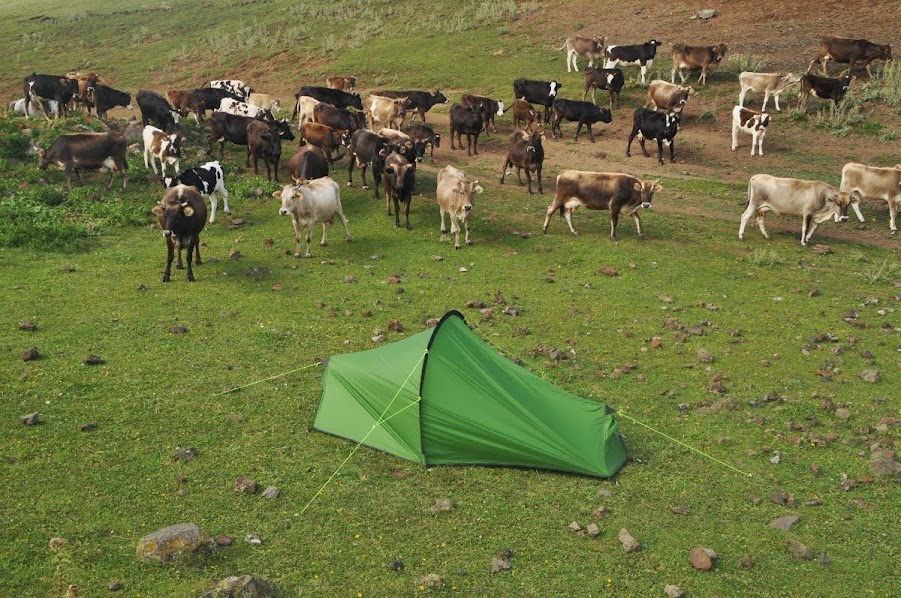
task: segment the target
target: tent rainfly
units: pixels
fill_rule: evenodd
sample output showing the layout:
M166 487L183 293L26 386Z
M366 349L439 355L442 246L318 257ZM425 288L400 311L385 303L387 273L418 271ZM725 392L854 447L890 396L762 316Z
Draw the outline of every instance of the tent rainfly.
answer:
M471 330L460 313L451 310L439 322L436 327L380 348L330 357L323 375L323 392L314 424L314 428L427 466L447 464L475 464L548 469L600 477L612 477L627 461L627 452L611 410L603 404L577 397L547 382L498 354Z

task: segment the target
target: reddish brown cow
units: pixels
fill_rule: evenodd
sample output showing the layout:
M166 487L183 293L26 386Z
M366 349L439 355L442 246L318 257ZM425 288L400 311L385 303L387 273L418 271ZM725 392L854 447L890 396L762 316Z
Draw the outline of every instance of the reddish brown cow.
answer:
M334 172L334 161L342 158L344 154L334 157L332 154L337 151L339 147L348 145L349 139L347 130L337 130L325 125L307 122L300 126L299 133L300 144L306 142L322 149L326 155L330 166Z
M705 86L708 72L717 68L725 56L727 49L725 43L714 46L689 46L685 44L673 44L672 54L673 64L670 82L675 83L675 75L678 70L682 84L687 80L681 69L686 68L690 70L702 70L698 82Z
M356 83L356 78L349 76L331 76L327 78L327 86L332 89L336 89L350 93L354 90Z

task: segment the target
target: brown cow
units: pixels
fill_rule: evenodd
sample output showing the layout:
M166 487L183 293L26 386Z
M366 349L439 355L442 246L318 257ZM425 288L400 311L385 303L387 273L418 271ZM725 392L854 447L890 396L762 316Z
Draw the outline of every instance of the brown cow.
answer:
M504 183L508 168L516 167L519 184L522 185L521 171L525 170L528 183L528 193L532 195L532 179L531 172L535 170L539 194L544 194L541 180L544 156L543 143L544 135L536 131L529 134L522 131L515 131L509 138L509 147L503 168L500 183Z
M605 44L606 40L605 37L583 38L585 37L572 36L565 41L564 45L556 49L559 51L565 48L567 52L566 62L567 66L567 72L571 72L571 65L578 73L577 56L587 56L589 59L589 67L594 67L594 61L600 56L604 55Z
M354 90L356 83L356 78L349 76L331 76L327 78L327 84L328 88L341 90L349 93Z
M334 172L334 161L344 158L342 154L333 158L332 151L337 152L338 148L349 144L349 134L347 130L336 130L331 127L317 123L311 123L307 122L300 126L299 131L299 141L301 144L305 142L313 145L323 150L327 157L330 166Z
M521 123L525 123L525 130L530 133L533 131L532 127L537 119L537 113L528 101L521 99L515 99L512 106L513 120L513 124L515 128L522 128Z
M281 153L281 137L277 130L273 130L268 123L258 120L254 120L247 125L248 154L254 159L254 173L258 175L258 160L263 159L267 172L267 180L272 180L271 163L274 170L275 182L278 182L278 171Z
M689 86L678 85L660 80L654 80L649 84L648 93L648 97L645 106L656 110L660 110L669 114L679 114L683 111L684 107L694 90Z
M118 171L122 179L122 190L126 189L127 171L126 153L127 143L125 137L119 132L112 131L100 133L85 133L65 134L58 137L48 150L38 149L39 165L42 170L53 164L65 171L67 192L71 190L71 178L73 170L81 183L80 171L85 169L96 170L106 168L111 171L107 189L112 187L114 172Z
M168 90L166 93L166 98L172 106L174 110L178 112L182 117L186 117L190 111L194 113L199 122L200 118L199 114L200 108L198 101L194 98L193 91L177 90Z
M295 180L300 179L311 180L329 176L329 171L328 158L321 148L311 144L307 144L299 149L288 161L287 166L290 177Z
M151 211L158 216L160 226L166 239L167 247L167 263L162 282L169 282L172 264L176 246L178 250L177 269L183 269L182 260L182 249L187 248L187 278L190 283L195 281L192 268L192 257L195 252L198 266L202 264L199 248L200 244L200 234L205 225L207 212L204 200L195 187L181 184L166 190L162 199Z
M837 63L849 65L847 72L851 72L857 63L865 67L868 74L872 77L871 63L876 60L892 60L891 46L874 44L864 39L855 39L833 36L825 36L821 39L817 55L808 66L807 73L809 73L817 61L821 62L823 76L827 75L827 63L831 60Z
M714 46L689 46L685 44L673 44L672 54L673 66L671 74L671 82L674 83L677 69L682 83L686 82L686 78L682 71L683 67L692 70L700 69L701 73L698 82L705 86L708 72L714 70L724 58L727 50L726 44L721 44Z

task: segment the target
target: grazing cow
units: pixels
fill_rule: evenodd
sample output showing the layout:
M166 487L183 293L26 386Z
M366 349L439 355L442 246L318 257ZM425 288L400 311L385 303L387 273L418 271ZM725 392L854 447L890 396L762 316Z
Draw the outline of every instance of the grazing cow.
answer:
M460 103L464 106L474 107L481 110L484 124L484 130L488 135L488 126L489 122L496 133L495 116L502 116L504 112L504 103L501 99L494 100L487 97L468 93L462 95Z
M587 126L591 142L596 142L592 129L592 124L597 122L612 123L611 111L606 108L601 108L589 102L575 100L558 99L553 102L554 112L552 127L552 138L556 138L558 131L562 139L563 135L560 126L561 121L565 120L578 123L574 139L576 141L583 125Z
M606 37L583 38L585 37L572 36L565 41L564 45L556 49L559 51L565 48L567 52L566 60L567 72L572 72L570 66L577 72L579 72L577 64L577 56L587 56L589 60L588 67L594 67L594 61L600 56L604 56L604 52Z
M81 184L80 170L110 169L110 176L107 189L112 187L114 171L118 171L122 179L122 190L126 188L127 163L125 157L127 145L125 137L120 133L112 131L101 133L87 133L65 134L57 138L46 152L42 149L38 150L39 168L43 170L51 164L65 171L67 192L71 190L71 176L74 171Z
M229 195L224 183L224 171L218 161L212 161L185 171L174 177L164 177L163 182L166 189L182 184L194 187L202 196L210 199L212 208L209 220L211 224L215 222L218 201L217 196L221 196L224 203L224 211L227 215L231 213L228 203Z
M306 228L306 257L311 258L312 229L316 223L322 223L323 234L320 246L327 246L327 227L337 213L345 229L347 242L352 242L352 237L341 205L339 185L327 176L313 180L295 179L295 185L285 185L281 191L273 192L273 197L281 199L280 215L292 215L296 244L294 258L301 257L301 242L304 228Z
M531 133L533 124L535 124L537 119L537 113L529 102L523 99L515 99L512 105L513 121L514 128L523 128L520 123L525 123L525 131Z
M56 118L67 115L67 106L72 97L78 97L78 81L59 76L33 73L23 79L23 91L25 98L25 110L26 116L30 114L28 106L32 103L37 104L48 121L50 119L45 102L52 100L56 102L58 111Z
M295 96L296 99L302 96L308 96L336 107L341 108L353 108L363 111L363 103L360 95L346 92L341 90L324 87L314 86L303 86ZM296 117L296 112L292 117L292 119Z
M167 100L160 95L154 92L145 90L139 90L136 95L136 99L142 116L142 124L145 126L151 124L168 133L172 132L179 120L180 113L173 108Z
M261 118L272 119L273 117L271 112L253 105L229 98L224 98L220 103L217 111L244 116L249 116L255 118Z
M313 122L325 125L337 130L346 130L351 133L366 126L366 118L364 112L351 112L331 105L323 102L321 102L313 107Z
M544 112L543 121L545 124L549 123L550 117L550 109L562 85L559 81L542 81L523 79L518 79L513 82L514 98L524 99L530 103L536 104L544 106Z
M254 119L247 127L248 153L253 157L254 165L254 173L258 175L258 160L263 159L267 172L267 180L272 180L271 164L274 171L274 181L278 183L278 171L281 153L281 135L266 122Z
M12 102L7 105L9 112L30 118L34 117L38 114L33 111L29 114L26 114L25 107L26 98L22 98ZM45 110L51 114L55 117L58 115L58 103L54 100L50 100L46 102Z
M229 98L240 101L244 101L241 98L235 95L230 91L224 88L199 88L192 91L187 101L187 105L188 109L194 112L198 122L203 123L206 115L205 110L218 111L223 99Z
M718 67L724 58L727 51L726 45L721 43L715 46L690 46L678 43L673 45L672 52L673 65L671 73L671 83L674 83L677 71L683 84L687 81L682 69L696 70L700 68L701 74L698 80L699 84L706 85L707 74Z
M208 83L208 87L215 89L221 89L227 92L233 97L239 101L246 102L252 91L252 88L241 80L215 80Z
M555 197L547 210L542 232L546 234L553 211L558 211L566 220L572 234L579 235L572 224L572 216L576 208L582 206L591 210L602 210L609 209L611 213L611 239L618 243L616 231L620 214L631 215L635 223L639 238L643 240L644 236L638 211L639 208L651 209L653 194L662 190L659 180L651 181L643 181L628 174L591 172L572 170L565 170L557 176Z
M343 158L343 154L333 157L333 152L337 152L338 148L342 146L347 147L349 144L349 133L346 129L338 130L328 126L316 123L305 123L299 127L299 140L301 143L305 142L320 148L326 155L330 166L334 171L334 161Z
M440 212L440 230L442 234L447 232L445 225L445 212L449 215L452 233L455 237L455 249L460 249L460 228L458 221L462 222L465 232L465 243L471 246L469 223L473 208L473 196L484 191L482 187L478 185L478 180L468 180L463 172L449 164L438 173L436 195Z
M827 63L831 60L837 63L850 65L846 72L850 73L858 64L865 67L868 74L872 78L871 63L876 60L892 61L891 46L874 44L864 39L856 39L833 36L824 36L821 40L817 54L807 69L808 74L816 62L821 62L823 76L827 75Z
M152 167L155 174L159 174L155 162L159 160L163 178L165 176L166 164L173 164L176 174L180 170L179 161L181 154L181 139L177 133L169 134L148 124L143 130L144 156L145 169Z
M738 146L738 135L739 131L747 133L752 136L752 141L751 156L754 156L756 146L759 151L759 155L763 156L762 146L770 118L769 114L762 112L758 112L744 108L740 106L733 107L732 124L732 144L731 148L734 152Z
M620 105L619 98L620 93L625 83L624 76L621 69L617 68L609 69L588 67L585 72L585 85L583 93L583 101L585 100L589 90L592 90L592 102L596 105L596 91L599 89L604 90L608 90L611 110L615 107L618 109Z
M509 146L499 183L504 184L508 168L516 167L519 184L522 185L522 170L525 170L528 187L528 193L532 195L532 170L536 174L538 193L543 195L542 174L544 155L543 145L544 135L536 131L529 134L522 131L515 131L509 138Z
M309 144L300 148L289 160L287 164L289 175L292 179L303 179L310 180L329 176L329 161L322 149L311 144Z
M297 116L298 122L298 126L300 126L307 122L315 122L313 112L315 107L321 103L320 101L308 96L301 96L297 98L295 105L295 113Z
M206 223L206 206L200 194L194 187L179 184L164 191L163 199L151 211L157 216L165 237L167 246L167 263L162 282L169 282L176 247L178 251L177 269L183 269L182 260L182 249L187 249L187 279L190 283L195 281L192 268L193 256L196 252L197 264L202 265L200 253L200 235Z
M107 118L107 113L109 109L119 106L130 110L132 109L131 96L129 93L123 92L101 84L94 84L94 99L97 115L101 118Z
M821 77L810 74L806 74L801 79L801 91L798 96L798 108L803 109L810 94L820 99L833 101L836 107L843 100L849 89L850 85L856 78L849 74L840 79L836 79L825 77Z
M619 65L632 66L640 66L641 78L641 84L646 85L646 74L648 69L652 64L655 57L657 49L663 43L653 39L642 44L632 45L614 45L607 47L605 54L606 56L606 62L604 68L609 69Z
M678 131L679 116L649 110L645 108L637 108L633 115L633 127L628 139L626 157L630 156L630 150L632 142L637 135L644 157L650 157L645 147L645 139L656 140L658 145L658 162L663 165L663 144L669 145L670 161L675 163L674 150L674 139Z
M412 163L422 162L425 152L425 143L423 142L414 140L410 135L394 129L386 128L381 128L378 132L379 135L386 138L396 149L403 156Z
M447 103L447 99L441 91L437 90L433 93L418 90L398 91L393 90L391 91L383 91L373 92L377 95L390 98L407 98L407 110L411 115L411 121L415 116L414 111L419 114L422 121L425 122L425 115L435 104L442 103ZM400 125L403 126L403 118Z
M349 149L348 186L352 186L352 176L354 165L360 168L362 175L362 189L369 189L366 180L366 170L371 164L374 183L374 199L378 200L378 188L381 183L385 159L393 150L387 139L367 129L359 129L352 134Z
M454 140L455 132L462 150L462 134L467 134L467 155L471 156L473 152L478 155L477 145L479 136L482 130L483 126L482 114L480 109L473 107L468 107L457 104L453 104L450 110L450 127L451 149L455 151ZM475 142L473 145L473 136Z
M415 142L421 142L430 148L430 158L434 161L434 149L440 146L441 135L436 133L433 128L423 123L409 124L406 131Z
M263 122L275 131L282 139L291 140L295 139L290 127L285 120L263 121L249 117L233 115L221 112L214 112L210 121L210 131L207 136L208 146L208 153L213 153L212 145L214 141L220 144L220 160L224 158L224 150L225 142L229 141L237 145L247 146L248 142L247 136L248 126L252 121ZM250 153L248 149L246 161L246 167L250 166Z
M246 102L251 105L270 112L281 110L281 104L279 99L273 95L262 93L250 93Z
M327 78L327 87L331 89L337 89L348 93L354 90L356 83L356 78L349 76L331 76Z
M745 228L751 217L756 215L756 220L763 237L770 239L763 222L768 211L778 214L802 217L801 245L807 245L818 224L836 216L838 221L848 221L847 212L849 205L849 197L847 193L841 193L831 186L822 182L788 178L780 178L765 174L758 174L751 177L748 188L748 205L741 217L739 232L739 239L743 240Z
M654 108L670 114L679 114L683 111L684 107L694 90L691 86L677 85L661 80L653 80L648 87L648 97L645 106Z
M391 128L399 128L401 122L406 115L407 103L407 98L388 98L370 94L366 108L370 121L371 128L376 129L380 123Z
M779 73L768 73L742 72L739 76L739 80L741 89L739 99L739 105L744 107L744 101L746 94L749 90L758 93L764 93L764 98L761 111L765 111L769 99L771 95L774 97L777 111L781 111L779 104L779 96L787 87L801 81L801 77L790 73L783 74Z
M166 95L167 100L176 112L178 112L181 117L186 117L190 111L195 111L196 105L191 91L181 90L167 90Z
M416 168L403 156L395 151L387 156L384 161L385 189L387 214L391 216L391 204L393 200L395 215L395 226L400 227L399 215L400 211L399 203L403 203L405 207L405 226L407 230L411 230L409 216L412 194L415 182Z
M896 217L901 200L901 164L886 168L873 167L857 163L848 163L843 166L840 191L850 194L851 205L860 221L865 222L858 205L860 197L876 200L885 200L888 204L890 219L890 229L892 234L897 233Z
M85 107L88 114L94 106L94 85L101 83L96 74L67 73L66 77L72 80L77 81L78 93L71 98L68 108L75 109L80 102Z

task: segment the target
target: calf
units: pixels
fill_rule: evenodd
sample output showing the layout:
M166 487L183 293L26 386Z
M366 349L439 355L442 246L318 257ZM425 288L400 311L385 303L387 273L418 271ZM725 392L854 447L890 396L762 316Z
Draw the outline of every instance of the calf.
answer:
M607 47L605 54L607 59L604 68L610 69L619 65L634 66L640 66L641 78L642 85L646 84L645 80L647 71L652 64L656 54L657 47L663 44L655 39L652 39L642 44L634 45L614 45Z
M327 157L323 150L313 145L309 144L300 148L289 160L287 164L289 175L292 179L303 179L310 180L329 176L329 162Z
M901 164L886 168L873 167L857 163L848 163L843 166L840 191L850 194L851 205L860 221L865 222L858 204L860 197L885 200L888 204L890 219L890 229L892 234L897 234L896 217L901 200Z
M336 107L341 108L348 108L352 107L358 110L363 110L363 103L360 95L346 92L341 90L315 86L303 86L295 96L296 99L302 96L308 96ZM295 113L292 117L292 119L296 117Z
M325 125L337 130L346 130L351 133L366 126L366 120L364 112L351 112L331 105L323 102L321 102L313 107L313 122Z
M779 104L779 95L789 86L799 82L801 77L788 73L784 74L778 73L768 73L742 72L739 76L740 88L739 105L743 107L746 94L749 90L758 93L764 93L764 98L761 111L765 111L769 99L771 95L774 97L777 111L781 111Z
M605 37L583 38L585 37L572 36L565 41L564 45L556 49L559 51L565 48L567 52L566 60L567 72L571 72L571 66L577 73L579 70L577 64L577 56L587 56L589 60L588 68L594 67L594 61L600 56L604 56Z
M478 108L463 106L459 104L453 104L450 110L450 127L451 149L455 151L454 140L455 132L462 150L462 134L467 134L467 155L470 156L474 153L478 155L477 145L479 136L483 127L482 113ZM470 151L474 148L474 152Z
M7 106L9 112L22 116L33 117L37 114L33 112L26 114L25 106L26 98L21 98L21 99L11 102ZM47 112L55 117L58 116L58 110L59 112L58 103L54 100L45 101L46 105L42 110Z
M441 91L437 90L433 93L418 90L400 91L383 91L373 92L377 95L389 98L407 98L407 112L417 111L422 121L425 122L425 115L436 103L447 103L447 99ZM401 121L401 126L403 126L403 117ZM411 121L416 116L412 115Z
M321 148L327 157L330 166L334 171L334 161L341 159L344 155L333 156L333 152L337 152L338 148L349 146L349 134L347 130L336 130L328 126L316 123L304 123L299 129L299 139L300 143L307 143Z
M835 62L849 65L847 71L849 74L858 63L866 68L868 75L872 78L871 63L876 60L892 60L891 46L874 44L864 39L855 39L833 36L824 36L821 40L817 54L810 64L807 70L808 74L816 62L821 62L823 76L827 75L826 64L831 60Z
M745 227L752 216L756 216L757 223L763 236L770 239L763 222L768 211L778 214L802 217L801 245L807 245L818 224L830 219L835 215L839 221L847 221L849 198L847 193L841 193L831 186L821 182L789 178L779 178L765 174L758 174L751 177L748 188L748 205L741 218L738 238L743 240Z
M559 81L542 81L523 79L518 79L513 82L514 98L524 99L530 103L544 106L544 114L543 121L545 124L549 123L550 117L550 109L562 85Z
M597 122L612 123L611 111L605 108L600 108L594 104L582 101L561 99L556 99L553 104L555 112L552 127L552 137L556 139L556 132L563 136L560 124L562 120L578 123L574 139L576 141L583 125L587 126L591 142L596 142L592 129L592 124Z
M191 91L187 101L188 108L195 113L198 122L203 123L206 110L217 111L223 99L229 98L240 101L243 101L241 97L237 96L227 89L223 88L199 88Z
M478 185L478 180L470 180L466 178L464 172L452 166L448 165L437 174L437 188L436 195L440 212L440 232L443 234L447 232L445 225L445 212L449 215L452 233L455 237L455 249L460 249L460 228L458 221L462 222L465 232L465 243L471 246L469 223L473 208L473 196L483 192L483 188Z
M645 146L645 139L656 140L658 145L658 162L663 165L663 144L669 145L670 161L675 163L674 150L674 139L678 131L679 116L649 110L645 108L637 108L633 115L633 127L628 139L626 157L630 156L630 150L632 142L637 135L644 157L650 157Z
M337 89L348 93L354 90L356 83L356 78L349 76L331 76L327 78L327 87L331 89Z
M514 128L523 128L521 123L525 124L525 130L530 133L533 131L532 127L537 118L537 114L532 105L523 99L515 99L512 105L513 121Z
M556 210L565 218L572 234L579 235L572 224L572 216L576 208L582 206L591 210L602 210L609 209L611 213L611 239L618 243L616 230L620 213L632 216L640 239L644 239L638 208L651 209L653 194L662 190L659 180L651 181L643 181L628 174L591 172L572 170L565 170L557 176L555 198L547 209L543 232L546 234L551 217Z
M263 122L277 133L282 139L291 140L295 139L290 127L285 120L263 121L249 117L233 115L221 112L214 112L210 121L210 131L207 136L208 146L208 153L213 154L212 142L218 142L220 147L220 160L224 159L224 147L227 140L237 145L248 146L247 132L249 124L254 121ZM250 167L250 153L248 149L246 161L246 167Z
M673 44L672 53L673 65L671 73L671 82L675 83L675 77L677 70L683 85L686 80L683 69L695 70L700 69L699 84L706 85L707 74L718 67L724 58L727 51L726 45L721 43L715 46L689 46L685 44Z
M230 98L225 98L221 100L218 111L236 115L247 116L255 118L266 118L271 120L273 118L271 112L253 105Z
M488 126L490 122L494 132L497 132L495 121L495 115L502 116L504 112L504 104L502 100L494 100L487 97L468 93L462 95L460 103L464 106L470 106L481 110L484 124L484 130L488 135Z
M25 98L25 115L30 115L29 108L30 103L36 103L46 118L49 122L50 118L45 101L53 100L57 103L58 111L56 117L67 116L67 105L72 98L78 96L78 82L61 76L32 73L23 79L23 91Z
M762 145L767 129L770 117L767 113L753 111L739 106L734 106L732 116L732 144L731 148L734 152L738 146L738 135L739 131L747 133L752 136L752 141L751 156L754 156L756 146L759 151L759 155L763 156Z
M535 171L538 188L538 193L543 195L542 181L541 180L544 156L543 143L544 135L536 131L530 134L520 131L516 131L509 138L509 146L499 183L504 184L508 168L516 167L519 184L523 185L521 173L525 170L528 186L528 193L532 195L532 179L531 172Z
M369 116L371 128L376 129L380 123L391 128L399 128L401 122L405 116L407 105L407 98L388 98L370 94L367 104L366 109Z
M349 147L348 186L352 186L352 176L354 165L360 168L362 173L362 189L369 189L366 180L366 170L371 164L374 183L374 199L378 200L378 187L382 180L385 159L393 150L387 139L367 129L361 129L354 132L351 138Z
M166 99L177 113L183 117L187 116L190 111L195 111L196 107L192 92L183 90L168 90L166 93ZM199 119L199 117L194 116Z
M833 101L836 107L843 100L849 89L851 82L857 78L847 74L843 79L836 79L807 74L801 78L801 91L798 96L798 109L803 109L809 96L812 95L820 99Z
M204 197L210 198L212 208L209 219L210 224L214 223L218 204L217 196L221 196L224 203L224 211L227 215L231 213L228 203L229 195L224 183L224 173L223 169L218 161L213 161L185 171L174 177L164 177L163 182L167 189L181 184L193 187Z
M136 99L142 116L142 124L146 126L151 124L168 133L174 132L175 126L178 122L180 114L173 108L167 100L160 95L154 92L145 90L139 90L136 95Z
M266 122L258 120L254 120L247 125L248 154L253 157L254 165L254 173L258 175L258 160L263 159L267 172L267 180L272 180L271 164L274 171L274 177L276 184L278 180L278 171L281 153L281 137L278 132Z
M625 82L624 76L621 69L617 68L610 69L598 68L588 68L585 72L585 85L583 93L583 102L589 90L592 90L592 102L596 105L596 91L599 89L604 90L608 90L611 110L615 107L618 109L620 105L619 96Z
M84 169L94 170L105 168L111 170L107 190L112 187L114 171L118 171L122 179L122 190L126 188L127 163L125 157L127 145L125 137L120 133L111 131L102 133L79 133L62 135L56 139L48 150L38 149L39 168L43 170L52 164L65 171L67 192L71 190L71 177L73 170L81 183L80 171Z
M159 160L163 178L165 176L166 164L173 164L176 173L180 170L179 161L181 154L181 139L176 133L168 134L152 125L148 125L143 128L144 158L145 168L152 167L155 174L159 174L155 162Z
M395 147L397 151L413 164L423 161L425 150L425 143L423 142L414 140L410 135L394 129L386 128L381 128L378 132L379 135L386 138Z
M262 93L250 93L246 101L250 105L255 106L263 110L271 112L281 110L281 104L279 99L273 95Z
M245 102L252 92L252 88L244 82L240 80L212 80L207 85L211 88L224 90L232 97L240 101Z
M94 99L97 115L99 118L107 118L107 113L109 109L119 106L132 110L131 95L99 83L94 85Z
M295 185L285 185L282 190L273 193L273 197L281 200L280 215L291 215L295 232L296 247L294 257L298 259L301 255L301 242L304 228L306 228L306 257L311 259L312 228L317 223L322 223L323 234L320 246L327 246L327 225L331 223L336 212L344 227L347 242L352 242L352 237L341 205L339 185L327 176L313 180L295 179Z
M434 149L440 146L441 135L435 132L433 128L423 123L417 123L408 126L406 131L415 142L421 142L430 148L430 158L434 161Z
M187 249L187 279L190 283L195 281L192 268L193 256L196 252L197 264L202 264L199 248L200 244L200 234L204 227L206 219L206 206L199 192L192 187L180 184L165 191L162 200L151 211L157 216L167 244L167 265L161 282L169 282L176 247L178 254L177 269L183 269L182 260L182 249Z
M300 126L307 122L315 122L314 117L314 108L321 103L314 98L307 96L299 96L296 101L294 114L296 114L298 121L298 126ZM335 110L340 110L336 108Z
M648 91L648 96L645 107L653 107L655 110L659 109L664 112L671 114L681 114L685 105L693 92L693 88L689 86L677 85L661 80L654 80L649 84Z
M385 158L384 165L386 204L388 215L391 215L391 202L393 201L395 213L395 226L400 227L399 215L400 209L399 204L404 203L405 209L406 230L411 230L409 216L412 194L415 182L416 168L404 157L395 151Z

